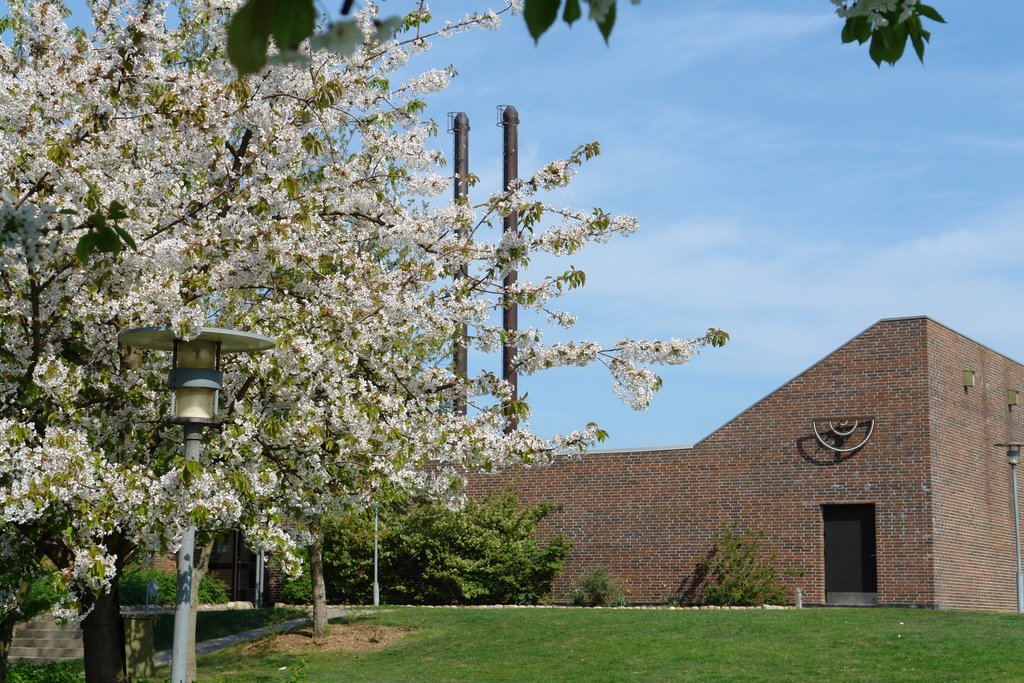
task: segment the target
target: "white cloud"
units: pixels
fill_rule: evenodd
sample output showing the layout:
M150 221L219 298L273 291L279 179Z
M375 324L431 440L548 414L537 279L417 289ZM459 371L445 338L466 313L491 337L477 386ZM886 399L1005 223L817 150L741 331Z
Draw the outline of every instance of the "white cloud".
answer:
M892 225L890 240L868 242L851 233L845 240L815 241L813 226L804 226L802 238L793 239L756 225L708 221L682 222L673 228L650 231L592 251L580 259L579 266L588 273L588 287L577 299L577 305L607 339L628 334L654 336L700 332L708 324L724 326L745 349L734 370L747 371L769 366L769 360L792 354L804 359L822 354L839 341L882 317L925 314L995 345L1024 335L1024 317L1012 316L1020 307L1018 280L1019 256L1024 250L1024 200L951 226L935 226L929 234L901 239L899 225ZM779 338L801 340L787 348L780 348Z

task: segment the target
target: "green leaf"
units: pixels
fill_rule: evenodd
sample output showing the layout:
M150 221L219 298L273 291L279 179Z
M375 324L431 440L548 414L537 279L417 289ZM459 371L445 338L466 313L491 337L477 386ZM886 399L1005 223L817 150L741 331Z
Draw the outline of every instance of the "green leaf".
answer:
M242 76L257 72L266 64L266 55L271 28L273 7L272 0L248 0L233 16L228 27L227 52L230 61Z
M96 248L96 234L90 231L80 237L76 247L76 257L83 263L87 262L91 254Z
M891 25L875 32L869 48L869 55L878 67L884 62L894 65L903 54L908 34L905 27L895 27Z
M114 230L120 238L122 242L133 250L137 250L137 245L130 233L122 227L114 225Z
M277 0L272 3L271 14L273 18L272 33L275 42L280 50L296 50L302 41L311 35L314 29L316 14L313 4L313 0Z
M946 23L946 20L932 7L927 5L919 4L915 6L917 13L923 16L939 23Z
M923 63L924 59L925 45L924 41L919 33L911 33L911 39L912 43L919 60Z
M873 62L879 67L884 59L886 49L881 35L875 34L872 38L869 48L869 55Z
M112 220L119 220L128 217L126 206L115 200L110 203L107 214L107 217Z
M877 35L881 38L887 54L894 46L894 41L892 29L892 25L877 29Z
M579 0L566 0L563 16L563 20L570 26L582 16L581 10L579 4Z
M891 32L891 39L888 52L890 58L889 63L893 64L901 58L904 52L909 36L909 31L906 22L894 24L890 26Z
M853 19L853 35L859 44L863 44L872 38L872 25L870 19L866 16L860 16Z
M539 37L548 30L557 18L560 0L526 0L523 13L528 30L535 43L539 41Z
M116 255L122 250L122 243L117 233L111 228L105 224L95 232L96 238L96 245L98 250Z
M201 465L197 461L191 460L185 461L185 462L181 472L182 481L187 485L201 476L203 470Z
M841 37L842 43L849 43L856 40L861 45L870 38L872 33L871 23L868 17L863 15L854 17L847 18L842 31Z
M606 43L607 44L615 22L616 14L616 6L613 0L602 20L598 20L598 27ZM592 0L592 9L596 0Z
M100 205L100 192L97 186L93 182L86 180L88 190L85 197L83 199L83 204L90 210L95 211Z
M923 63L924 59L925 45L931 34L924 30L919 16L915 15L907 19L907 25L911 40L919 60Z
M844 44L852 42L857 39L854 26L855 22L855 17L848 17L845 22L841 34L841 42Z

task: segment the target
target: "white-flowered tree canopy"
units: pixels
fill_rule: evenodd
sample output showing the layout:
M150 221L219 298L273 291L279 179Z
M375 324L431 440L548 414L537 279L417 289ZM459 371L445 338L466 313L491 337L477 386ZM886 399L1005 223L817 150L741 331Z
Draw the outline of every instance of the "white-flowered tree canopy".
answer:
M467 323L472 347L489 353L506 341L492 320L502 277L540 252L562 255L637 229L632 218L548 206L544 192L564 185L597 147L589 144L480 205L452 205L440 197L450 186L441 155L427 146L438 127L422 117L423 98L447 85L451 72L433 70L400 81L395 73L429 47L430 30L415 1L397 38L378 43L372 3L357 15L364 40L350 56L311 52L303 66L272 65L240 80L223 54L225 23L238 4L230 0L179 2L96 0L87 28L75 28L62 4L53 0L10 0L0 56L0 530L4 548L21 538L61 569L69 592L67 614L88 609L90 595L105 589L124 561L174 549L189 521L209 530L237 526L286 565L297 564L286 523L332 500L362 501L373 488L396 487L449 492L460 468L535 460L555 451L580 452L600 434L593 424L551 439L539 439L526 428L505 434L508 384L488 372L462 379L451 369L452 338ZM118 334L131 327L167 325L187 340L206 324L260 333L279 340L272 352L225 359L224 428L210 431L200 462L185 466L179 428L166 424L168 354L118 347ZM685 362L704 345L723 341L719 331L694 339L545 345L539 328L515 334L521 372L603 361L612 373L615 392L641 410L661 382L648 365ZM584 280L571 269L513 289L518 304L548 314L553 325L572 326L574 317L551 307L554 299ZM489 243L484 229L514 209L521 214L520 233ZM447 26L493 28L501 12L467 16ZM468 416L451 409L460 391L468 395ZM452 279L464 263L469 277Z

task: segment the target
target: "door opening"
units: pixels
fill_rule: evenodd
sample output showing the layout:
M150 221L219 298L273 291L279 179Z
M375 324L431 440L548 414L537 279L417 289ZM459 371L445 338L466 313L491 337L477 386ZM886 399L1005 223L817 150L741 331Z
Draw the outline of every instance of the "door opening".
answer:
M875 528L875 506L871 504L852 505L823 505L826 603L841 605L866 605L877 604L877 570Z

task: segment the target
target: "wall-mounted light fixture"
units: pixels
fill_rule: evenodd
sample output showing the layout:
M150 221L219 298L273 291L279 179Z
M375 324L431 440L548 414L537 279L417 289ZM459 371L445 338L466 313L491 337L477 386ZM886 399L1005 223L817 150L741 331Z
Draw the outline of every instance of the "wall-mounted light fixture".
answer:
M1019 390L1009 389L1007 391L1007 405L1011 408L1019 405Z
M966 390L975 386L975 371L971 370L962 370L962 377L963 385Z

